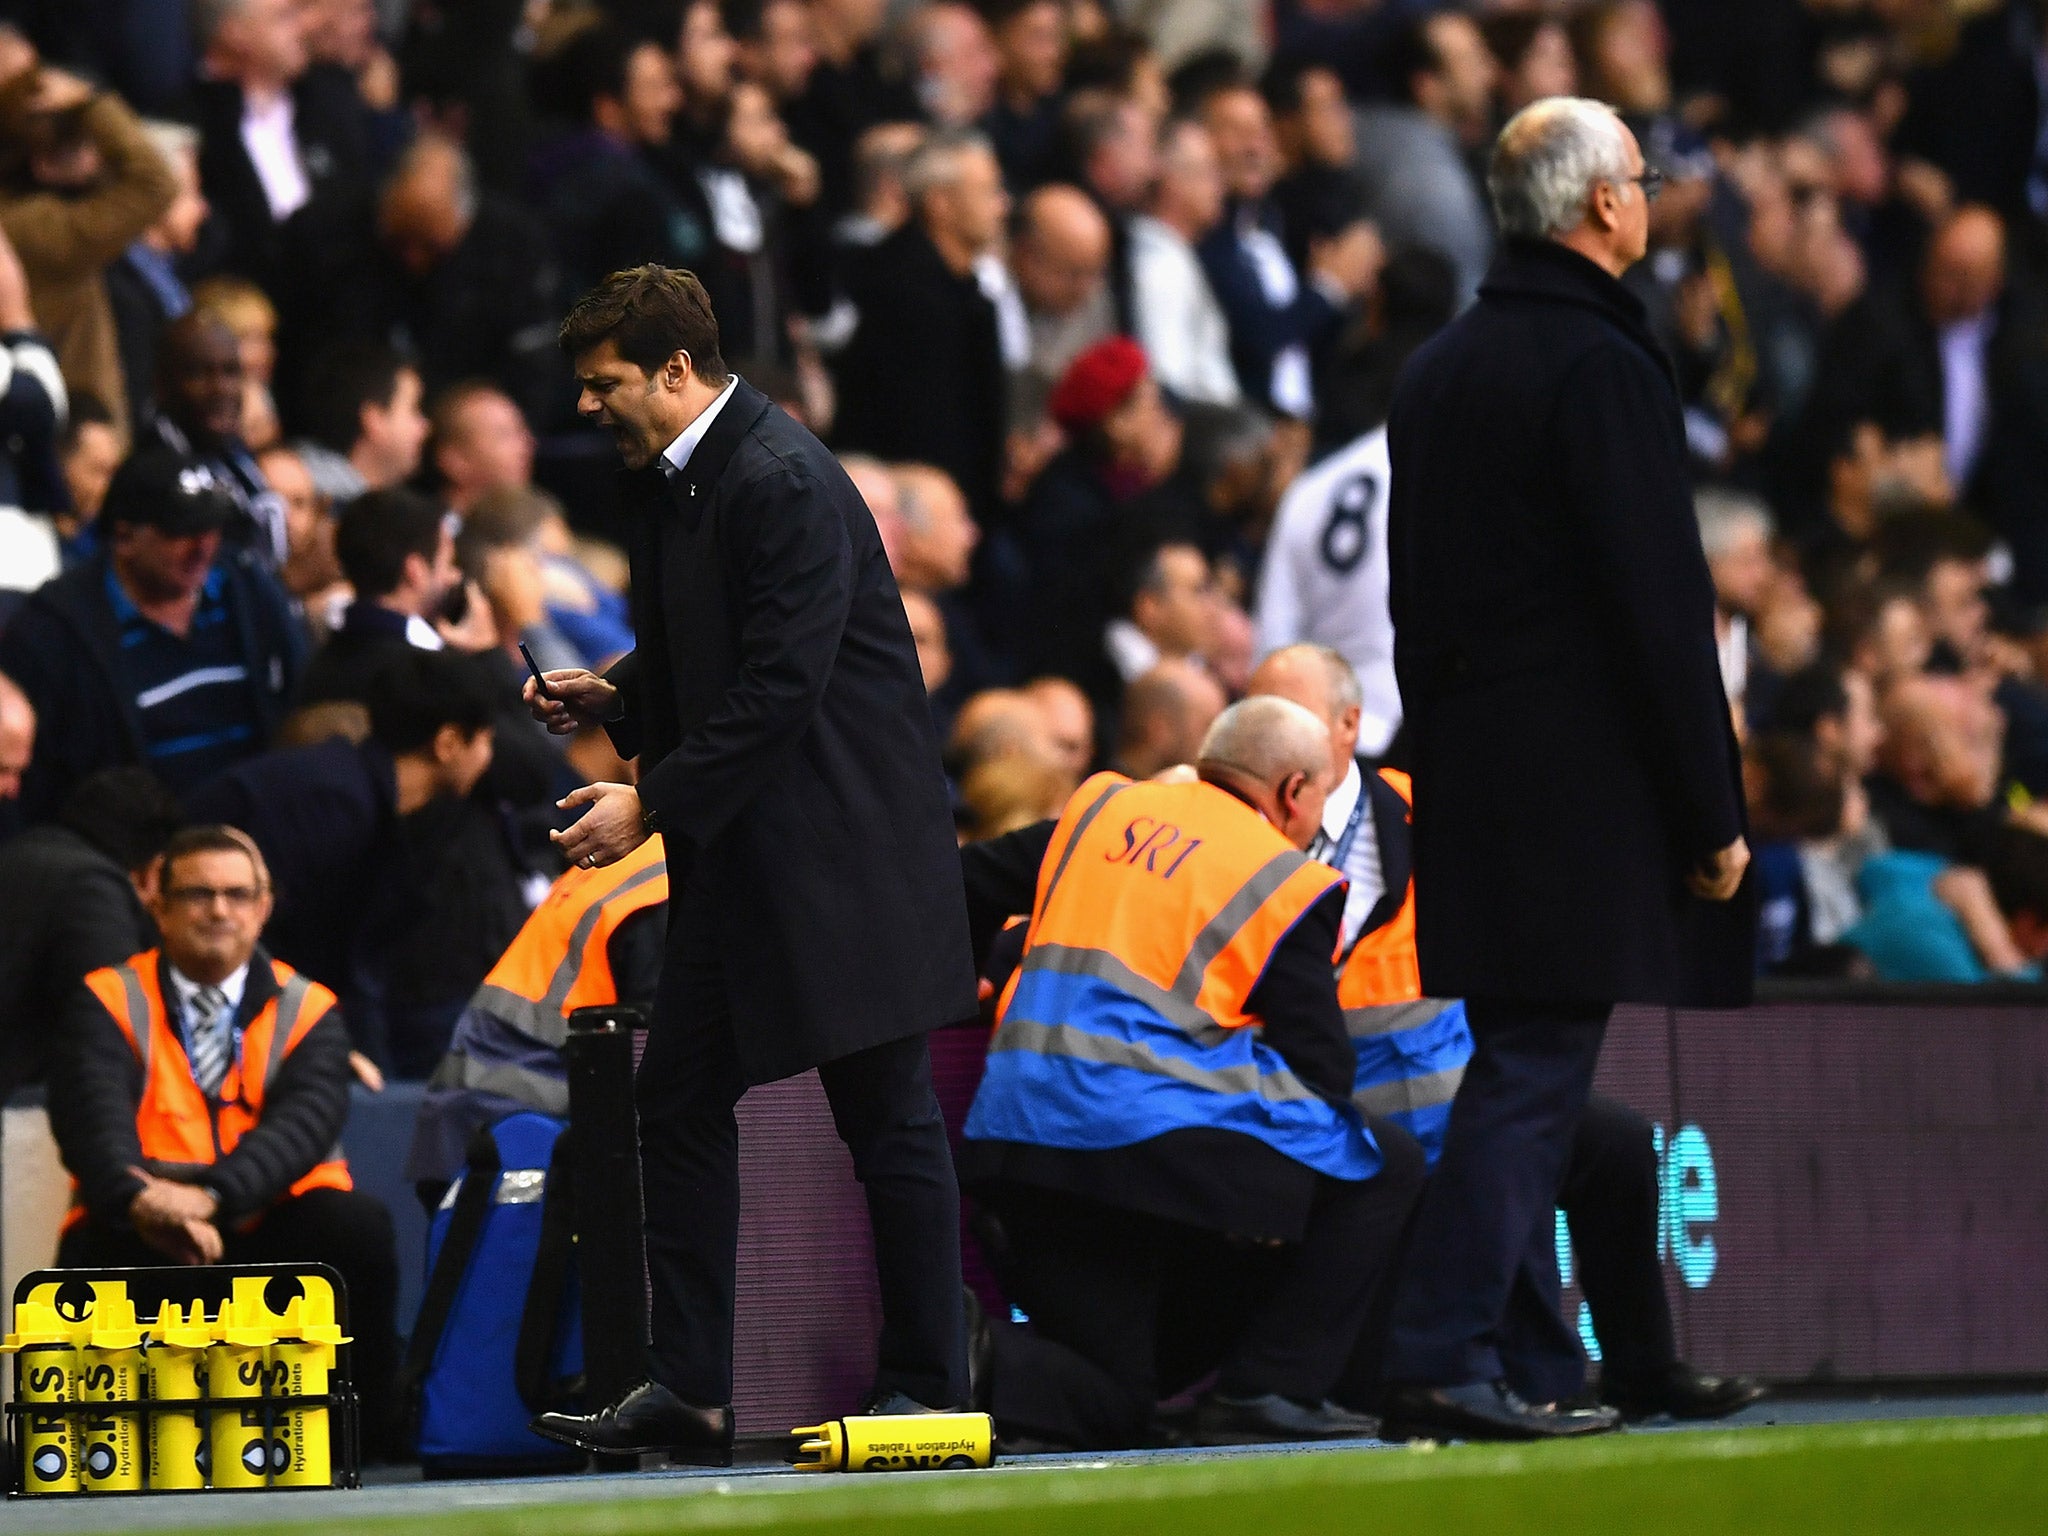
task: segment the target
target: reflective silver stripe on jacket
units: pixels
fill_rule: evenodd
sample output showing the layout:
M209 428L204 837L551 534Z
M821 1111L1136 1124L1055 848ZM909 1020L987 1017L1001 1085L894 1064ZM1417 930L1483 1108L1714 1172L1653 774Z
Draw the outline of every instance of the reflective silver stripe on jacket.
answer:
M1438 999L1423 998L1404 1002L1349 1008L1343 1010L1348 1035L1355 1040L1393 1034L1427 1023L1453 1005Z
M1174 983L1173 991L1192 1004L1199 996L1205 974L1210 964L1225 950L1264 905L1294 873L1311 862L1305 854L1289 848L1275 856L1253 874L1204 927L1196 937Z
M289 1048L291 1036L310 990L310 983L302 976L295 974L284 983L275 1004L276 1011L268 1058L263 1068L263 1075L258 1087L266 1086L275 1076Z
M1462 1065L1438 1072L1398 1081L1377 1084L1354 1091L1353 1102L1362 1114L1384 1116L1438 1106L1450 1102L1454 1097L1466 1068Z
M544 996L538 1000L528 999L508 989L486 982L473 995L470 1004L542 1044L558 1049L566 1045L567 1027L563 1007L583 968L585 950L605 911L614 901L667 874L664 860L648 865L585 910L572 930L566 953L556 967Z
M991 1052L1022 1051L1131 1068L1223 1095L1255 1095L1272 1102L1314 1101L1320 1097L1285 1067L1263 1074L1254 1062L1219 1068L1154 1051L1142 1043L1093 1033L1072 1025L1014 1019L1006 1020L990 1045Z
M129 1019L146 1086L150 1063L152 1028L153 1021L140 975L132 965L124 964L115 969L123 985L129 1010Z
M1034 914L1034 920L1042 918L1081 838L1109 801L1124 790L1133 787L1128 782L1106 787L1077 819L1046 887L1045 893Z
M566 1118L569 1112L569 1091L565 1080L551 1077L512 1063L486 1061L452 1051L443 1057L428 1084L430 1089L479 1091L493 1094L558 1118Z

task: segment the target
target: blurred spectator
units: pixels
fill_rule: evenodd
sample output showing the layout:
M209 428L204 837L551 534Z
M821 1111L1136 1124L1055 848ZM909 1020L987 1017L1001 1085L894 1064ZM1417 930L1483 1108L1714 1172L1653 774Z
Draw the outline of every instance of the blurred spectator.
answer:
M440 480L443 505L460 516L490 491L526 488L531 482L536 441L515 401L488 381L468 380L450 386L434 399L429 414L431 432L428 458Z
M1919 677L1898 682L1881 697L1884 732L1879 771L1868 781L1872 810L1895 847L1932 853L1950 861L1982 868L2007 813L1999 798L2003 717L1980 689L1958 679Z
M945 762L956 780L962 780L978 765L1018 755L1040 763L1053 763L1054 755L1044 711L1024 692L1008 689L989 689L975 694L963 704L946 738Z
M199 185L197 131L180 123L145 123L151 143L176 176L177 192L169 206L106 271L108 294L118 337L125 397L139 417L157 379L156 341L163 328L193 307L182 264L196 252L210 210Z
M1109 281L1119 323L1128 331L1134 313L1135 295L1131 263L1131 219L1145 210L1159 173L1157 148L1159 122L1153 109L1134 95L1122 95L1099 89L1073 94L1063 108L1061 130L1064 160L1078 185L1094 199L1109 221L1112 235Z
M348 1113L351 1070L347 1027L328 989L310 985L265 953L258 940L271 905L267 873L243 833L214 826L183 831L167 847L154 914L162 939L130 968L99 970L74 994L61 1024L49 1095L51 1125L67 1167L78 1182L79 1210L60 1240L58 1262L67 1267L278 1262L331 1263L347 1285L355 1387L362 1397L363 1433L377 1454L388 1454L396 1348L397 1265L390 1216L374 1197L354 1191L336 1141Z
M1751 627L1760 613L1774 573L1770 545L1774 530L1768 508L1754 498L1708 487L1695 496L1695 510L1716 598L1715 632L1723 686L1732 704L1742 705L1748 685L1751 654Z
M898 482L887 466L872 456L861 454L843 454L838 457L842 467L861 495L875 521L882 544L893 571L900 572L906 532L901 510Z
M59 430L66 416L67 396L55 354L35 326L35 318L29 307L27 278L4 234L0 232L0 629L25 595L56 575L64 561L64 535L54 515L64 509L68 498L58 460Z
M1005 379L993 307L973 276L976 259L996 248L1008 203L994 155L980 134L944 131L929 138L910 159L904 179L916 216L874 251L854 300L860 311L859 326L836 366L841 405L837 433L842 444L892 459L929 462L951 474L984 527L996 517L1005 428Z
M674 143L677 152L671 168L700 162L716 149L727 116L737 50L714 0L684 0L672 58L683 96L682 111L675 128ZM676 13L674 7L664 5L659 12L664 22Z
M69 501L69 511L58 513L57 524L67 564L87 557L96 545L95 529L108 486L122 459L121 444L111 411L94 396L71 395L70 410L60 446L60 466Z
M924 592L908 588L902 594L906 617L917 652L927 696L934 701L934 715L943 735L947 722L939 717L937 701L952 674L953 664L944 616L936 602Z
M467 652L494 648L498 642L485 599L472 583L465 588L456 560L454 528L434 504L410 490L396 489L363 495L342 510L336 532L337 559L355 594L341 625L309 665L299 701L313 703L336 699L368 700L371 679L390 659L411 649L437 650L449 644ZM460 619L450 618L451 597L463 592L464 613Z
M1093 711L1083 690L1067 679L1058 677L1038 677L1025 685L1022 692L1038 706L1045 722L1046 738L1058 766L1077 784L1087 775L1095 757L1095 724Z
M335 277L317 312L298 329L298 345L315 358L358 336L386 337L412 361L428 391L472 376L489 378L516 400L533 420L565 418L568 394L553 343L560 286L549 244L537 219L518 204L477 188L469 156L459 145L435 134L421 137L403 154L377 201L375 251ZM306 381L309 392L322 387L317 373Z
M1212 569L1202 551L1193 544L1168 542L1151 549L1136 562L1129 578L1129 601L1121 616L1110 620L1103 641L1118 674L1128 683L1151 671L1163 660L1194 660L1199 666L1214 642L1216 596Z
M812 39L812 24L807 0L737 0L722 7L725 24L736 45L736 66L741 76L767 89L779 113L804 95L818 58Z
M11 802L20 799L25 775L33 759L37 721L35 711L20 687L4 674L0 672L0 802Z
M1058 144L1058 114L1069 41L1067 9L1055 0L1004 0L990 10L999 64L997 100L983 121L1011 189L1028 191L1050 178Z
M1540 9L1494 11L1479 18L1480 31L1497 67L1496 88L1499 116L1510 119L1524 107L1543 97L1578 95L1577 68L1569 34L1560 19Z
M1883 698L1892 685L1924 672L1931 653L1931 641L1917 597L1909 585L1893 582L1852 590L1837 598L1831 618L1835 649L1847 657L1849 668L1865 678L1877 697Z
M1058 766L1026 756L1013 755L982 762L968 771L959 789L965 812L964 841L979 841L1004 835L1057 816L1077 785L1070 775Z
M1022 200L1008 260L1029 326L1029 362L1011 375L1009 411L1011 425L1027 429L1044 418L1045 400L1074 357L1115 330L1115 313L1107 282L1112 237L1107 221L1092 200L1073 187L1058 184L1042 186ZM1052 9L1048 0L1031 0L1039 8Z
M323 640L340 618L343 606L352 594L341 569L335 546L334 519L297 452L277 445L257 455L256 465L283 508L287 555L279 574L288 593L304 607L308 623Z
M33 65L0 85L0 142L8 146L0 172L0 229L12 243L26 272L33 309L58 358L67 387L92 394L107 405L124 440L128 431L130 403L123 383L119 339L106 282L106 269L168 210L177 194L177 180L138 119L117 97L49 65Z
M1458 11L1445 10L1413 21L1403 34L1388 66L1403 99L1399 104L1374 104L1360 110L1358 129L1358 167L1366 192L1365 206L1383 236L1392 246L1421 246L1444 256L1456 268L1460 306L1473 300L1491 257L1494 237L1486 203L1466 163L1466 155L1481 146L1493 125L1493 92L1498 71L1475 22Z
M187 799L193 818L236 825L253 837L272 869L277 904L264 933L271 952L340 994L355 1047L388 1073L423 1077L447 1043L434 1013L415 1017L393 973L393 952L408 946L409 925L444 922L422 901L443 832L437 820L416 816L440 797L466 798L491 763L498 692L478 659L409 649L391 659L369 680L370 738L360 744L340 737L255 758L198 787ZM452 950L446 960L454 969L463 957Z
M305 417L307 436L296 446L323 493L338 509L367 491L388 489L405 483L418 469L430 426L421 410L423 386L419 371L388 343L344 342L323 357L310 387Z
M1159 175L1148 214L1130 220L1130 251L1134 331L1160 384L1182 401L1232 405L1242 397L1231 355L1229 327L1195 250L1224 217L1225 185L1208 131L1196 121L1181 119L1167 125L1160 150Z
M1365 193L1356 171L1357 148L1353 115L1337 75L1324 65L1280 63L1270 67L1260 85L1272 116L1283 172L1272 191L1289 257L1300 270L1308 265L1310 240L1335 237L1366 215Z
M958 488L942 472L925 465L903 465L893 472L902 527L900 554L894 568L901 587L937 597L959 590L967 582L980 533Z
M30 599L0 637L0 668L21 680L37 710L43 738L24 785L24 811L32 821L48 818L68 787L95 769L141 761L177 792L262 749L281 718L301 672L304 642L280 587L246 552L222 549L222 529L235 513L234 502L203 463L154 445L133 454L112 479L102 513L104 552L50 582Z
M1231 326L1233 363L1245 395L1278 411L1305 419L1313 412L1311 352L1331 334L1346 307L1369 288L1380 252L1370 228L1359 223L1334 240L1312 242L1310 271L1300 274L1290 261L1270 194L1281 169L1267 102L1251 85L1237 80L1214 89L1201 104L1201 116L1215 146L1227 190L1226 217L1198 246L1204 270Z
M499 642L497 660L502 683L515 690L527 674L517 646L527 644L543 671L579 667L582 657L547 617L545 562L540 542L543 525L560 510L547 493L524 487L505 487L488 492L469 509L456 540L456 562L466 580L484 595Z
M1185 63L1210 55L1225 54L1255 70L1263 63L1267 45L1266 10L1249 0L1139 0L1120 11L1124 19L1147 39L1162 69L1171 72Z
M155 894L155 860L184 819L179 805L145 768L118 768L94 773L69 791L55 820L0 844L0 1041L0 1101L22 1086L42 1081L56 1036L54 1027L84 975L149 948L156 934L144 906Z
M2026 827L2006 828L1995 843L1987 873L1995 897L2019 953L2037 972L2048 955L2048 836Z
M915 92L924 116L937 128L960 130L981 123L995 106L1001 63L987 24L976 10L956 0L940 0L910 14L904 24Z
M192 24L203 62L192 103L201 133L200 172L207 200L228 231L227 267L263 287L294 322L321 302L324 280L360 257L367 233L361 222L370 184L366 123L356 83L342 67L310 62L299 0L194 0Z
M882 74L876 45L887 9L885 0L808 0L810 40L817 56L801 97L786 107L792 138L818 160L830 212L841 213L853 202L857 188L853 159L857 146L875 125L917 118L919 105L906 87Z
M1789 735L1766 735L1750 739L1745 752L1745 782L1750 815L1754 878L1758 892L1758 969L1763 972L1810 972L1816 941L1809 882L1801 848L1808 842L1831 837L1842 824L1845 785L1840 777L1829 770L1812 738Z
M1805 890L1807 927L1816 948L1834 947L1863 914L1858 880L1865 862L1889 847L1883 830L1871 819L1864 781L1875 768L1884 733L1869 680L1859 671L1822 662L1788 678L1773 703L1769 716L1753 722L1755 728L1773 734L1789 735L1812 744L1821 775L1840 787L1841 813L1837 826L1802 839L1800 851Z
M142 430L143 439L156 441L175 453L191 456L206 465L216 484L235 501L237 515L228 530L230 542L249 548L258 560L274 570L281 567L288 554L284 509L240 435L245 403L245 376L240 342L224 322L210 313L191 311L167 327L158 343L158 372L153 408Z
M1169 767L1192 762L1197 756L1205 734L1227 703L1220 686L1197 664L1183 660L1165 660L1132 681L1123 695L1112 768L1134 779L1147 779Z
M263 290L241 277L219 275L202 280L192 289L193 308L223 321L235 335L241 348L244 377L244 398L240 434L247 447L258 452L279 440L280 430L272 389L277 361L277 310Z

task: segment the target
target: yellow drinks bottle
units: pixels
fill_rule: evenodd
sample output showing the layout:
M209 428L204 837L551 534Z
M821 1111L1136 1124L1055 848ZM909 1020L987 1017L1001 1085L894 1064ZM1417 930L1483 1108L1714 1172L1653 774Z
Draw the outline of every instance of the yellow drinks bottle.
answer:
M247 1406L214 1409L209 1434L212 1486L218 1489L265 1488L273 1470L282 1470L281 1447L273 1448L267 1424L270 1408L264 1401L270 1370L266 1357L275 1322L263 1304L264 1277L235 1277L232 1300L223 1303L221 1318L208 1351L208 1394L215 1399L248 1399Z
M288 1302L271 1354L276 1390L287 1400L277 1420L277 1435L286 1448L286 1465L274 1480L279 1486L324 1486L332 1483L331 1416L328 1407L291 1407L290 1399L327 1394L330 1388L338 1344L348 1342L333 1320L333 1295L323 1282L309 1278L307 1293Z
M946 1414L852 1417L790 1432L801 1439L795 1464L801 1469L833 1471L947 1470L986 1467L994 1461L993 1422L987 1413L954 1413Z
M145 1368L142 1333L124 1283L98 1281L88 1341L78 1352L77 1398L81 1406L82 1435L79 1449L86 1492L133 1492L144 1488L146 1445L142 1429Z
M177 1302L166 1301L151 1329L147 1355L152 1399L158 1404L151 1413L149 1439L149 1484L152 1490L205 1488L208 1457L207 1411L197 1408L166 1408L163 1403L206 1396L208 1377L208 1349L213 1337L201 1302L194 1301L189 1321Z
M15 1309L15 1331L8 1335L0 1349L16 1355L15 1399L25 1410L20 1418L21 1490L28 1495L78 1492L80 1486L75 1425L68 1411L73 1401L77 1356L70 1329L50 1304L25 1302Z

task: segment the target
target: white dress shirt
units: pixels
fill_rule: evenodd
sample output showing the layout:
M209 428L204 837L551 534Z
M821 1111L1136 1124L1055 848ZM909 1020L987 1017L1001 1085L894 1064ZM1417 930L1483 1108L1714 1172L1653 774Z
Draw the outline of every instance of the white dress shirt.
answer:
M295 105L289 93L280 93L264 103L246 98L240 129L240 137L262 187L274 222L282 223L310 200L311 188L298 151L295 132Z
M1990 340L1994 317L1990 311L1942 327L1937 335L1943 380L1944 448L1951 480L1960 487L1968 480L1982 445L1990 408L1985 356Z
M1341 867L1335 864L1336 850L1365 791L1362 772L1354 759L1343 782L1327 797L1316 855L1343 873L1349 882L1340 927L1341 946L1349 949L1385 889L1373 814L1369 802L1364 807Z
M1176 229L1154 218L1143 216L1132 219L1130 251L1134 329L1156 379L1183 401L1233 406L1241 400L1241 389L1230 357L1228 323L1191 245Z
M667 447L662 456L668 474L672 476L684 471L693 454L736 389L739 376L735 373L712 403Z

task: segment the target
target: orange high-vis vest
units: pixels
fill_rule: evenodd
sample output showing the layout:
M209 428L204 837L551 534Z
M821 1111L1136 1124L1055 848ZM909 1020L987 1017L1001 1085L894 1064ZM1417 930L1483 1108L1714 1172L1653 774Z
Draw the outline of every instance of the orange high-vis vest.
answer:
M1263 1040L1249 1000L1281 940L1342 877L1297 850L1254 809L1213 785L1137 783L1100 773L1070 799L1044 856L1021 965L1004 990L983 1082L968 1120L967 1136L1088 1151L1126 1145L1185 1128L1242 1131L1335 1178L1362 1179L1378 1171L1378 1150L1353 1114L1320 1098Z
M85 976L85 983L120 1028L142 1067L143 1087L136 1117L141 1154L152 1168L183 1171L209 1165L233 1152L243 1136L260 1121L267 1086L291 1052L338 1002L333 993L279 961L270 961L278 991L241 1033L239 1049L212 1101L194 1079L180 1034L172 1024L162 991L159 951L152 949ZM338 1146L293 1184L287 1194L294 1197L316 1188L351 1189L353 1180ZM67 1228L85 1216L84 1207L75 1204L66 1221Z
M527 1036L560 1049L567 1042L567 1016L578 1007L617 1003L617 986L611 970L608 943L620 924L632 914L668 901L670 894L663 841L657 834L611 865L595 869L572 868L557 880L472 997L471 1006L510 1024Z
M1386 923L1359 936L1337 962L1338 997L1358 1059L1353 1101L1363 1115L1388 1117L1415 1135L1433 1165L1472 1044L1462 1003L1424 997L1416 948L1414 883L1411 877L1398 909ZM1410 776L1383 768L1379 776L1411 806L1413 798Z

